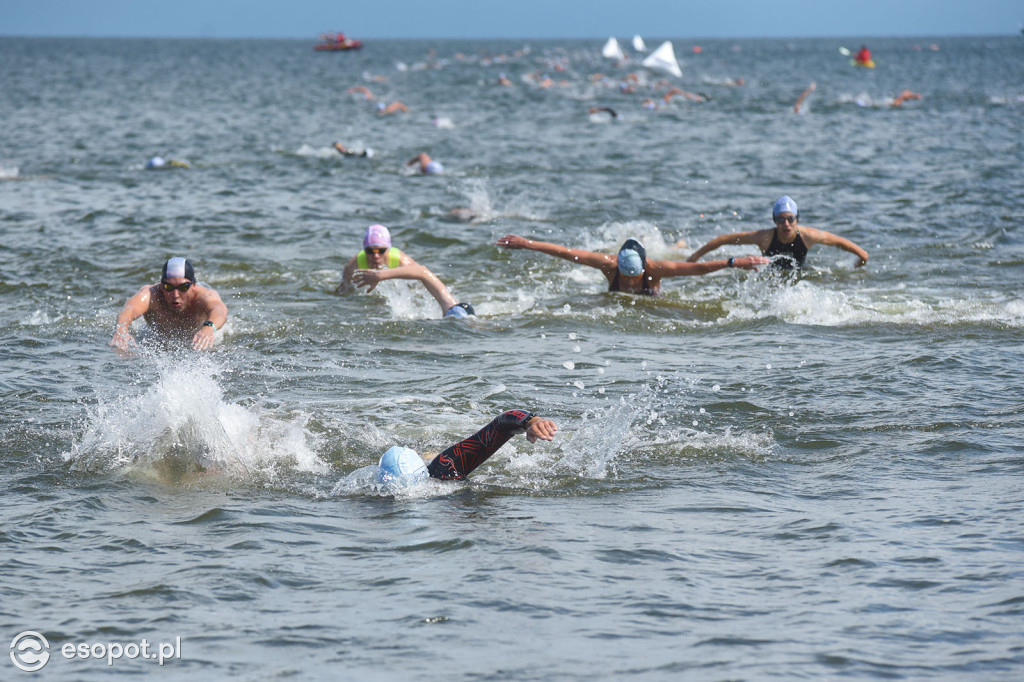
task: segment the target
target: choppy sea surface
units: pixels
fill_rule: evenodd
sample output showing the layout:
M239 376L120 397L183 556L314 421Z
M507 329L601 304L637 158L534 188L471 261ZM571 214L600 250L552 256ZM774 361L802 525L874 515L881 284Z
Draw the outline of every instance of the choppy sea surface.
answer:
M50 657L39 679L94 680L116 673L182 679L523 680L1020 679L1024 672L1024 241L1024 39L995 38L873 39L875 70L853 68L833 40L674 41L682 78L602 59L597 41L379 41L353 53L317 53L304 41L0 39L0 402L0 642L31 630L47 637ZM846 236L870 251L866 268L840 249L815 246L799 279L735 270L664 281L660 300L608 292L599 272L536 253L500 250L494 241L508 232L608 253L637 236L653 258L680 259L717 234L770 227L771 203L784 193L799 202L801 222ZM173 255L187 256L230 307L229 323L212 353L149 351L125 360L107 347L119 307ZM374 483L372 464L393 443L434 454L513 406L530 409L560 424L555 442L531 445L518 436L464 483L432 482L396 495ZM446 321L424 290L390 281L371 294L333 291L369 223L389 225L396 245L433 270L478 316ZM181 644L167 661L91 656L143 641ZM444 176L418 176L404 163L423 150L446 166ZM355 86L410 110L381 117ZM156 153L190 168L147 173L143 163ZM376 152L372 158L343 158L333 142ZM797 115L793 103L812 80L818 86ZM708 97L661 99L671 86ZM737 245L707 257L754 254ZM890 106L905 88L923 97ZM10 661L0 678L23 675ZM587 111L611 106L621 118Z

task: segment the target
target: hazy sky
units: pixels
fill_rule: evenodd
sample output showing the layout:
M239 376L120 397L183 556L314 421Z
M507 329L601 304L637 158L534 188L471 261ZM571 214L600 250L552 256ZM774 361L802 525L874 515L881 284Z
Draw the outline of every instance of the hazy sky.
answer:
M502 0L279 0L0 0L0 36L43 36L265 37L314 38L324 31L341 30L356 38L599 38L611 35L692 38L749 37L1005 35L1019 32L1019 23L1024 21L1024 1L1011 0Z

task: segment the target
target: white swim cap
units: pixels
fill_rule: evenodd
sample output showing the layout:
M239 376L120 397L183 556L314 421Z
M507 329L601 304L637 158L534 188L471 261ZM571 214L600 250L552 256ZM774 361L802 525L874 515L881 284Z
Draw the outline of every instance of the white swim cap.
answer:
M381 482L407 484L416 482L429 476L426 466L422 458L412 449L400 446L392 446L381 457L379 464Z

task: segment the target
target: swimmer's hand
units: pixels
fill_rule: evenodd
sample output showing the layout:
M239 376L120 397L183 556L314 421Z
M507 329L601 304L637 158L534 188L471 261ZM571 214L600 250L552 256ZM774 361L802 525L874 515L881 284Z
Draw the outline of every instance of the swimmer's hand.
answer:
M756 271L759 270L759 266L771 263L771 259L764 256L749 256L745 257L735 258L733 261L733 267Z
M109 344L117 353L121 358L134 356L138 346L133 336L124 328L119 328L112 338Z
M496 243L498 245L510 249L523 249L528 248L531 241L520 236L509 234L499 239Z
M192 340L192 346L194 350L205 350L210 348L214 345L216 329L214 326L204 325L200 329L194 336Z
M555 433L558 427L553 421L535 416L528 422L526 434L527 438L530 443L534 443L539 439L548 441L552 441Z
M372 292L380 282L387 278L381 276L384 271L380 270L362 269L357 269L352 276L352 281L359 287L367 286L366 293Z

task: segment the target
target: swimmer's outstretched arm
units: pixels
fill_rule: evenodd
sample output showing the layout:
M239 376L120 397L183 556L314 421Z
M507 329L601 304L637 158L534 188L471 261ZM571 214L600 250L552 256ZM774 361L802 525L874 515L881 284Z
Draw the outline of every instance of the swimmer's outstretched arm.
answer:
M868 258L868 252L857 244L848 239L823 230L806 226L801 226L801 232L808 246L815 244L822 244L837 247L857 256L859 260L855 263L855 267L861 267L867 264Z
M351 284L353 277L358 265L358 256L352 256L346 264L343 270L341 280L335 290L335 294L340 293L345 289L347 285Z
M713 238L690 255L686 260L691 263L695 263L704 255L726 244L753 244L760 245L763 238L762 231L751 231L746 232L726 234Z
M802 105L805 99L812 93L816 90L816 83L812 81L808 87L801 93L794 105L794 110L796 113L800 113L802 109Z
M578 249L574 249L558 244L527 239L516 235L505 235L496 242L497 245L510 249L526 249L536 251L567 260L571 262L588 266L607 271L617 270L617 260L615 256Z
M145 285L137 293L127 300L124 306L118 315L114 334L109 345L120 351L129 351L137 345L130 332L130 326L133 321L148 312L151 299L151 289L149 285Z
M356 285L367 287L367 293L371 292L380 282L389 279L408 279L420 281L441 307L442 314L458 303L440 279L426 267L418 264L411 264L383 270L356 270L352 277Z
M528 441L532 443L539 439L551 441L558 427L553 421L539 417L525 410L509 410L498 416L478 432L443 451L428 464L428 471L431 477L448 480L464 478L492 455L514 435L520 432L526 432Z
M214 344L216 331L225 325L228 315L228 308L216 291L211 288L198 286L200 301L207 314L207 321L213 325L203 323L192 339L193 349L198 350L205 350L211 348Z
M703 275L730 267L757 271L759 267L770 263L772 259L762 256L746 256L705 262L701 263L672 261L648 261L648 266L651 276L658 278L663 278L683 276Z

